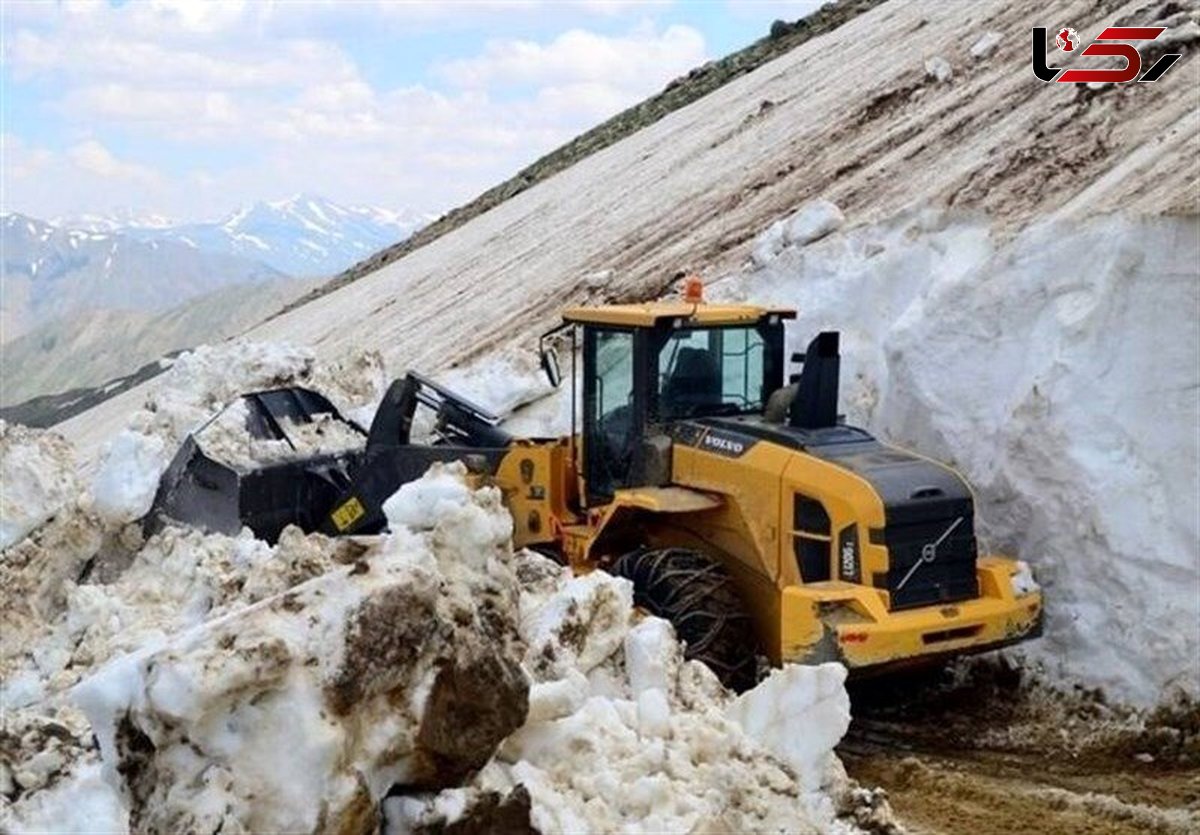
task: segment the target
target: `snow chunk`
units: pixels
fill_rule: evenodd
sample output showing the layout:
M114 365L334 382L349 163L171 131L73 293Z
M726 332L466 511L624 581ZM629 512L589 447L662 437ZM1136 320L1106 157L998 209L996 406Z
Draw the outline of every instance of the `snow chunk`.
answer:
M541 602L527 597L522 600L522 632L529 646L527 660L536 681L556 676L571 668L586 674L606 660L623 645L633 602L632 585L628 580L617 578L602 571L595 571L584 575L568 577L547 601Z
M820 239L839 229L845 221L844 215L834 203L824 199L816 199L805 204L785 221L782 233L785 244L804 246Z
M850 702L844 687L847 671L840 663L827 663L817 666L788 665L774 671L755 688L739 697L728 709L727 715L739 723L749 736L793 767L806 791L814 791L822 785L833 758L832 750L848 729L850 721Z
M646 617L625 635L624 650L630 685L636 695L651 689L667 690L671 670L679 665L678 644L673 629L669 623L659 618Z
M406 529L353 556L353 565L326 564L321 574L251 605L237 605L239 583L209 591L214 597L233 596L235 605L221 614L207 608L196 612L197 623L113 660L71 691L98 738L107 780L122 787L133 829L160 831L312 831L325 825L344 832L373 811L392 785L453 786L486 763L501 740L526 719L528 683L518 664L516 586L509 538L494 536L507 514L494 488L464 494L458 510L494 518L491 526L467 526L456 540L440 528L418 534ZM231 572L258 573L271 550L261 546L244 553L237 547L225 553ZM460 559L462 548L485 551L475 570ZM440 573L442 565L455 565L454 575Z
M406 527L415 530L432 530L441 521L458 510L471 493L464 480L466 470L463 465L456 463L451 465L436 465L425 478L401 486L398 491L384 502L383 510L391 530Z
M0 549L5 549L19 541L77 497L78 492L72 448L69 443L55 433L32 429L0 420Z
M933 56L925 60L924 65L926 76L934 80L939 83L945 83L951 80L953 73L952 65L944 58L940 56Z
M781 220L774 223L756 239L751 252L751 259L754 266L762 267L769 263L783 249L786 244L784 233L786 223Z
M1018 571L1011 578L1015 595L1020 596L1041 590L1035 579L1028 563L1022 560L1018 560L1017 565Z
M249 430L250 410L244 397L228 407L195 435L197 442L208 456L243 472L252 471L265 465L321 455L330 455L363 448L367 437L344 420L340 420L331 413L313 414L311 420L300 421L284 417L277 422L285 437L277 439L256 437Z
M975 60L980 61L985 60L993 55L1002 41L1002 34L996 31L987 31L970 47L970 53Z
M169 462L169 453L161 437L122 430L107 447L92 486L94 506L101 517L115 523L129 522L144 516L152 505L160 477Z

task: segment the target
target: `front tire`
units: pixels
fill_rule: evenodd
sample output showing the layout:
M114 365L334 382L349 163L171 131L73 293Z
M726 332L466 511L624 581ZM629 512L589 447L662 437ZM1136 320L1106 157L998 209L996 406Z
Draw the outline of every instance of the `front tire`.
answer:
M657 550L641 549L621 556L613 566L613 573L633 581L635 604L672 624L679 639L685 642L684 658L702 661L714 672L725 686L740 693L756 684L758 644L751 619L724 566L701 552L678 547Z

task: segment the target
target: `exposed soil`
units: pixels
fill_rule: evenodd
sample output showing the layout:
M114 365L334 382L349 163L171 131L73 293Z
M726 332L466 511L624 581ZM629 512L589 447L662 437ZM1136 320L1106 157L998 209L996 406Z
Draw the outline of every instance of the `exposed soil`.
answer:
M1198 704L1185 700L1148 716L1106 705L1098 693L1054 691L999 661L967 663L950 670L853 684L854 724L839 750L849 773L863 784L883 786L898 819L912 832L951 833L1179 833L1200 831L1200 738L1197 734Z

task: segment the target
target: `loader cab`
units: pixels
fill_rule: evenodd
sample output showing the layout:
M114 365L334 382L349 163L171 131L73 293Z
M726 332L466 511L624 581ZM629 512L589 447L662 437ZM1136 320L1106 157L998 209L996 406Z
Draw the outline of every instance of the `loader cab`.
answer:
M762 414L769 395L784 384L784 320L795 316L793 311L740 305L709 305L684 301L569 309L563 314L566 325L578 325L582 336L581 462L587 506L606 504L618 488L664 484L670 475L668 426L676 421L700 417Z

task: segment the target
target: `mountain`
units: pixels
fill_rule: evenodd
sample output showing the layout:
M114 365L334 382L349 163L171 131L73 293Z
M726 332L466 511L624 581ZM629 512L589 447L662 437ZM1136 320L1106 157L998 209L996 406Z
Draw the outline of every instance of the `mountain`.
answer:
M42 395L65 392L110 381L172 352L205 343L217 342L236 334L277 312L283 305L310 290L319 280L280 279L232 285L189 299L172 308L158 313L135 310L90 310L46 321L3 345L4 362L0 364L0 407L7 407ZM25 410L22 422L36 424L33 411Z
M285 200L257 203L236 211L219 221L165 226L153 223L153 219L140 219L121 228L124 233L143 241L172 241L200 249L262 262L285 274L296 277L311 277L335 274L379 250L397 243L432 221L434 217L410 211L398 212L363 206L347 207L314 195L300 194Z
M61 228L25 215L11 213L0 216L0 247L3 253L0 274L3 280L3 294L0 300L0 340L7 342L43 322L83 311L111 310L164 311L187 299L229 286L282 278L283 272L261 261L232 253L200 249L177 240L158 238L146 240L124 232L103 232Z

